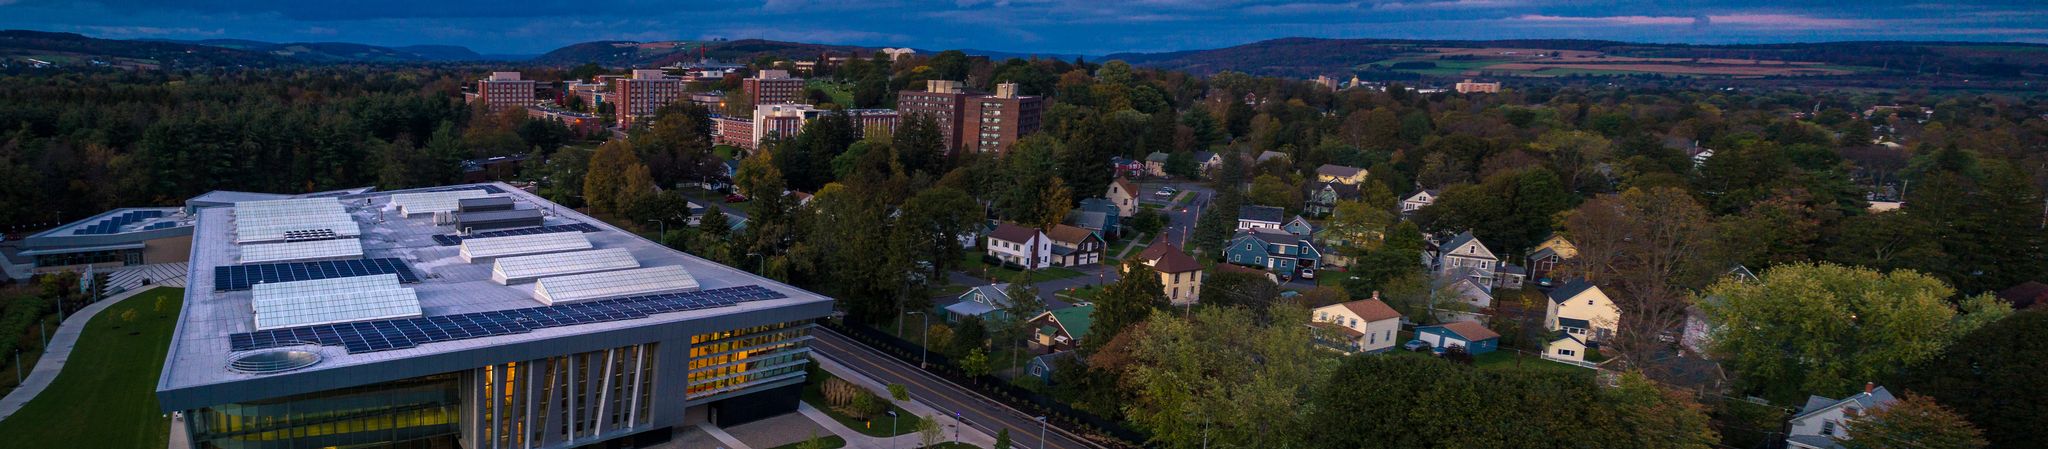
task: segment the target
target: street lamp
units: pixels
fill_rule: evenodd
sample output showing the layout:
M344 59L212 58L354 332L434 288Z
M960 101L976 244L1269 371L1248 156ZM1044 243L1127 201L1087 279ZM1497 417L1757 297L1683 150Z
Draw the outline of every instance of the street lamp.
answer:
M1046 441L1046 437L1047 417L1042 415L1034 418L1041 426L1041 430L1039 444L1039 449L1044 449Z
M892 426L891 429L891 436L893 437L897 435L897 424L898 414L892 409L886 411L887 415L891 417Z
M649 219L650 222L657 222L659 225L659 233L656 240L659 243L666 245L665 239L666 237L665 224L665 220L657 219Z
M911 311L907 314L916 314L920 316L922 324L920 349L921 347L920 365L920 369L925 369L928 358L928 351L929 315L922 311Z

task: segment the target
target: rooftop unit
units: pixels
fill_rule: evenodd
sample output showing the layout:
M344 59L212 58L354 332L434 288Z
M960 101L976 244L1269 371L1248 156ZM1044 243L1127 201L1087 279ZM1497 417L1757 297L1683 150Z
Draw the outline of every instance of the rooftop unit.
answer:
M245 264L250 263L352 259L363 257L364 253L360 240L353 238L339 238L335 239L242 245L240 262Z
M460 254L465 262L474 263L480 260L499 257L585 250L594 248L587 237L581 232L558 232L550 233L496 237L474 238L462 240Z
M515 203L511 197L484 197L480 198L467 198L458 200L458 212L469 212L490 211L509 210L513 209Z
M462 189L434 192L392 194L389 201L398 207L400 214L404 216L442 212L451 212L458 209L460 200L468 198L478 198L490 196L488 192L475 189Z
M263 330L312 325L422 316L422 310L414 289L400 287L397 275L379 275L287 282L259 285L254 288L252 304L256 330Z
M653 267L543 278L536 282L533 298L541 303L551 305L605 298L667 292L696 291L700 284L681 266L659 266Z
M607 249L500 258L495 261L492 276L493 281L503 285L555 276L636 268L640 266L637 260L624 248Z
M544 215L542 211L535 209L522 209L518 210L507 210L472 212L461 213L457 216L455 225L457 229L473 230L501 229L542 226L544 219Z

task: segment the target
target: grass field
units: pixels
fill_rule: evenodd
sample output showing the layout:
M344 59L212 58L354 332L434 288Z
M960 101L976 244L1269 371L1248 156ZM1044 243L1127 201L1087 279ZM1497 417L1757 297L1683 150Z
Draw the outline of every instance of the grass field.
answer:
M1475 365L1481 369L1501 371L1525 371L1529 372L1548 371L1592 376L1595 370L1541 359L1540 357L1522 355L1508 350L1501 350L1481 355L1475 357Z
M972 250L963 251L963 258L962 271L970 275L984 279L992 278L999 283L1014 282L1018 277L1020 271L998 266L986 266L981 259L983 253ZM1050 267L1043 269L1037 270L1032 277L1032 282L1038 282L1082 276L1080 272L1062 267Z
M159 410L153 390L163 363L180 308L183 290L160 287L122 301L91 318L64 368L54 383L8 419L0 422L0 433L8 446L30 448L161 448L167 445L169 422Z

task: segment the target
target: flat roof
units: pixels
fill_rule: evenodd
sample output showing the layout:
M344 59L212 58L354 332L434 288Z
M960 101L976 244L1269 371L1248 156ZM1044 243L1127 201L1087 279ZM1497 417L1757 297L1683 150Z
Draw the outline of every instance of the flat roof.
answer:
M214 267L235 266L241 246L234 244L232 208L209 208L198 211L198 224L194 232L185 301L157 388L159 392L234 383L241 381L411 360L495 347L625 329L649 327L755 311L829 302L830 298L677 251L565 207L556 206L538 196L501 183L469 184L496 187L514 200L548 212L545 225L591 224L599 231L584 233L595 248L628 250L644 267L676 266L686 269L703 290L756 285L787 296L723 307L658 314L638 319L535 329L525 333L426 343L408 348L350 354L344 347L305 345L290 348L320 353L322 362L289 373L251 374L229 369L230 358L264 350L232 352L230 335L255 331L252 291L214 291ZM458 232L454 225L434 225L432 215L402 216L391 202L391 194L446 190L458 185L415 190L365 193L340 197L351 216L362 225L364 258L401 258L421 279L421 283L404 285L416 292L424 317L507 310L545 306L534 298L534 282L501 285L491 280L492 262L467 263L459 256L460 246L440 245L432 236Z
M28 236L25 240L37 240L55 238L89 237L132 233L162 228L149 228L153 226L172 227L187 226L191 224L188 216L182 214L182 209L173 207L137 207L113 209L81 220L72 222ZM116 219L125 216L129 217L125 223L115 223ZM96 224L102 228L95 228Z

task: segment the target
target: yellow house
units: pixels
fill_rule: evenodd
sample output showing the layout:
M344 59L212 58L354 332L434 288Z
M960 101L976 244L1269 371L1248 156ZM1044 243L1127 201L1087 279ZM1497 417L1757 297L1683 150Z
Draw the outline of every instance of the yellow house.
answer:
M1554 234L1533 248L1527 256L1527 260L1530 278L1541 280L1555 278L1554 274L1561 265L1570 260L1576 258L1578 251L1574 244L1560 235Z
M1582 279L1574 279L1550 291L1546 311L1545 328L1558 334L1546 347L1544 357L1575 362L1584 360L1586 352L1616 334L1621 314L1614 302L1598 287Z
M1139 254L1136 260L1149 266L1159 275L1167 297L1173 305L1186 305L1196 303L1199 299L1203 276L1201 263L1166 241L1163 234Z
M1377 298L1335 304L1313 309L1310 326L1314 330L1319 346L1347 354L1384 352L1394 348L1401 314Z
M1105 196L1116 206L1120 217L1132 217L1139 208L1138 200L1140 194L1136 185L1128 180L1119 177L1112 182Z
M1343 184L1348 185L1356 185L1364 181L1368 175L1368 171L1364 169L1330 164L1325 164L1316 169L1318 182Z

